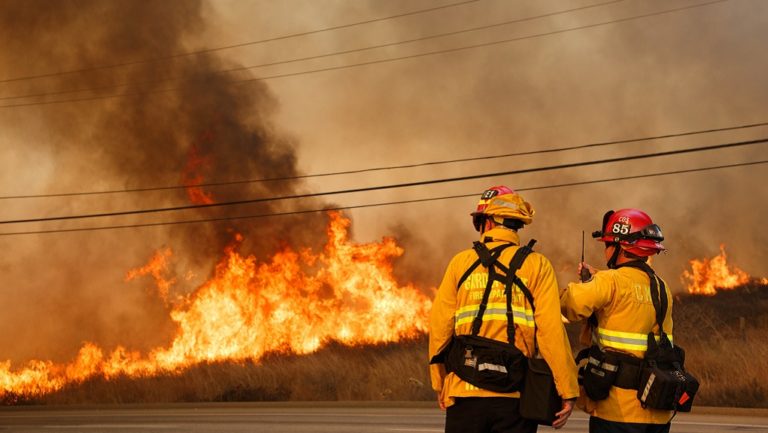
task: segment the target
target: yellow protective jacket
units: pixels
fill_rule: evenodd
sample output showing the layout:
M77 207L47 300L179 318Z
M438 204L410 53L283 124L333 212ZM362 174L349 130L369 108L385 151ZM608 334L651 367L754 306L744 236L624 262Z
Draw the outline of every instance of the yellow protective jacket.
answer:
M614 270L606 270L597 272L590 281L582 283L570 283L561 296L562 314L572 322L581 321L595 313L597 320L597 329L588 326L582 336L582 343L588 345L596 344L602 349L621 351L640 358L644 356L647 345L647 334L652 331L657 332L656 315L651 296L649 276L644 272L636 268L622 267ZM582 395L577 405L593 416L610 421L634 423L657 424L666 424L672 417L672 411L644 409L637 398L637 390L618 388L614 386L606 399L599 401L590 400L586 395ZM663 325L664 330L672 340L672 296L667 286L668 307Z
M535 313L520 289L514 285L512 300L515 325L515 346L530 358L534 352L533 337L535 321L538 349L551 368L558 392L563 399L576 398L579 393L575 363L561 317L557 282L551 263L542 255L534 252L527 257L517 274L530 290L536 307ZM429 354L430 359L444 348L454 335L471 334L472 321L476 316L488 278L488 271L480 264L460 287L456 287L460 278L479 257L473 249L467 249L455 255L448 266L435 298L430 317ZM444 364L432 364L430 368L433 389L439 393L441 401L447 406L452 405L455 397L506 397L519 398L519 393L498 393L478 388L462 380L453 373L446 374ZM478 335L507 343L506 298L503 285L494 283L480 330ZM484 233L483 238L489 250L505 242L514 245L504 250L498 261L507 266L520 245L517 232L505 228L497 227Z

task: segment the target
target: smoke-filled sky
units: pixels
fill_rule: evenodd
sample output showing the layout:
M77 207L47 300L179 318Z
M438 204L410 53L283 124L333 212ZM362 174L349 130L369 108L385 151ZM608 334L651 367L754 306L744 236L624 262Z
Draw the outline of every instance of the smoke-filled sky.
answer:
M699 1L406 1L321 0L253 1L4 0L0 10L0 197L127 189L303 175L479 157L768 122L768 57L763 54L768 36L768 4L759 0ZM474 194L499 183L518 189L537 211L533 224L520 234L538 239L537 250L551 258L564 287L580 257L581 231L587 231L587 262L602 265L602 248L588 237L606 210L633 206L645 210L664 230L669 251L653 262L675 291L683 290L679 277L690 259L716 255L724 242L731 262L754 276L768 276L768 239L762 219L768 210L766 165L531 191L533 187L763 160L768 158L766 143L751 146L536 173L236 207L112 218L0 225L0 233L208 218ZM244 250L264 258L281 245L319 247L325 238L323 213L214 223L84 232L0 236L0 303L0 359L69 359L85 340L147 349L166 343L174 328L146 281L124 281L127 270L142 266L159 248L172 247L180 289L189 291L207 277L235 231L245 234ZM598 147L585 150L201 189L0 200L0 221L151 208L337 190L489 173L766 138L768 126ZM394 270L402 281L414 281L425 291L437 285L449 258L476 238L469 216L478 199L471 197L350 210L355 240L367 242L394 235L407 250Z

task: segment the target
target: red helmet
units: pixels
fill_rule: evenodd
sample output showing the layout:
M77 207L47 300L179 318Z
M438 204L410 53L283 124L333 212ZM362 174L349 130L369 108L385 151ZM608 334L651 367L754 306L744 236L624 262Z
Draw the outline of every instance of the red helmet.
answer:
M666 249L661 243L664 239L661 229L658 225L654 224L650 217L643 211L636 209L622 209L617 211L608 211L604 216L602 230L593 232L592 236L602 242L619 244L627 251L638 256L645 257L657 254Z

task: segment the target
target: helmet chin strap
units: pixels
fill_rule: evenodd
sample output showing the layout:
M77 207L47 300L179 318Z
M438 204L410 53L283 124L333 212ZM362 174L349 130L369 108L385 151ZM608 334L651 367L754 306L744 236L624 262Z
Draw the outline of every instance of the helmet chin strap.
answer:
M608 268L611 269L616 269L617 267L617 262L620 252L621 248L619 244L617 243L610 243L612 244L609 244L614 246L614 251L612 255L609 259L607 263Z
M486 225L487 227L489 221L494 224L497 224L493 217L489 215L487 215L484 217L483 224L481 230L481 235L485 233L487 231L486 229Z
M488 217L485 215L480 215L479 219L480 221L478 231L482 236L486 230L486 226Z

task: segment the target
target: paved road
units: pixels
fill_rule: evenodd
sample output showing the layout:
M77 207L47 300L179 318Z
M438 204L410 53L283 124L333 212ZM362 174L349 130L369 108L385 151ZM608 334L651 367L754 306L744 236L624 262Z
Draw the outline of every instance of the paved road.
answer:
M443 431L443 413L421 402L394 405L343 403L274 403L192 404L166 405L75 407L52 408L48 407L0 407L0 432L36 433L67 432L106 433L131 433L154 432L171 433L202 432L206 433L235 432L272 433L438 433ZM768 411L720 410L705 413L679 414L673 422L672 433L768 432ZM575 413L565 428L559 432L587 432L587 417L581 413ZM550 427L541 427L539 432L555 432Z

